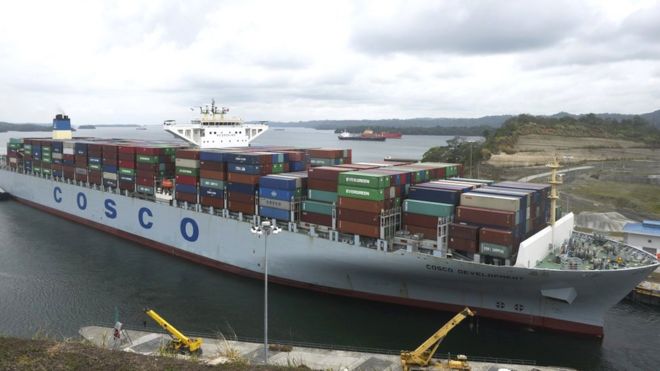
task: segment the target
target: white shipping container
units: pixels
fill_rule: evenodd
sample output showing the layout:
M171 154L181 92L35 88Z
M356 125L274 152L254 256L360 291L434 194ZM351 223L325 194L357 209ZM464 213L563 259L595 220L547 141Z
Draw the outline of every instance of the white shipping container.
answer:
M117 180L117 174L115 173L103 172L103 177L104 179L113 180Z
M73 148L65 148L67 147L63 148L63 154L72 155L76 154L75 153Z
M293 205L291 202L261 197L259 200L259 206L269 207L274 208L285 210L291 210Z
M63 154L61 153L52 153L52 159L63 159Z
M497 195L474 193L468 192L462 194L460 204L463 206L491 209L516 212L520 210L520 199L516 198Z
M192 168L197 169L199 168L199 160L177 158L175 162L175 166L180 167Z

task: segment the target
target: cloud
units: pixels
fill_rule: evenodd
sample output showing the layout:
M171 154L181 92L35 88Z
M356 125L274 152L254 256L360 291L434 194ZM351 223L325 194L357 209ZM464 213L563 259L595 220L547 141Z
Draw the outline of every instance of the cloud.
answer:
M397 52L410 53L424 51L469 54L504 53L548 47L568 37L582 22L580 16L581 6L572 1L519 1L449 1L423 2L424 6L411 7L409 2L402 2L382 12L365 12L364 17L357 19L358 24L352 40L354 47L363 51L376 54ZM377 3L377 6L387 7L387 4Z

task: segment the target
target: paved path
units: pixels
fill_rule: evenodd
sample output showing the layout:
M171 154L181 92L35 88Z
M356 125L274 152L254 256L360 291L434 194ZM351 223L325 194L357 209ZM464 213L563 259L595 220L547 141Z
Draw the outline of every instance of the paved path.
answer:
M546 172L538 174L537 174L524 177L519 179L518 181L521 182L528 182L532 180L540 177L549 176L551 175L551 172ZM575 171L585 170L593 168L595 166L583 166L579 167L569 168L558 170L558 173L563 173Z
M354 370L369 371L373 370L392 371L402 371L399 356L394 355L323 349L293 346L288 349L278 351L274 350L269 351L269 363L284 366L299 366L304 365L314 370L330 370L345 371ZM130 330L125 331L126 336L119 342L115 342L112 329L107 327L89 326L79 329L80 335L97 346L112 349L116 349L148 355L158 355L162 346L169 342L169 336L164 334ZM263 345L259 343L203 338L201 360L209 364L217 364L229 362L231 358L239 357L254 364L263 362ZM510 370L529 371L535 370L542 371L551 370L574 371L571 369L511 364L468 361L474 371Z

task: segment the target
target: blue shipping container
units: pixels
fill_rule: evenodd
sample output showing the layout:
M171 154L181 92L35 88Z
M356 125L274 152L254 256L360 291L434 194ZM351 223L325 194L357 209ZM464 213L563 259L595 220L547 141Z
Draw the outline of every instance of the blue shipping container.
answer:
M261 197L274 199L284 201L291 201L295 196L295 190L293 191L271 188L261 187L259 190L259 196Z
M127 182L135 182L135 177L131 175L120 174L119 176L119 180Z
M460 192L453 190L448 190L429 188L420 187L416 186L411 186L408 192L408 198L411 199L432 202L456 205L460 204Z
M206 187L200 187L200 195L203 196L221 199L224 198L224 191L218 189Z
M226 161L231 163L250 164L256 165L261 164L261 158L263 154L239 153L228 153L226 156Z
M196 194L197 192L197 190L196 186L183 184L176 184L176 189L175 187L176 192L180 192L187 193Z
M117 173L117 166L109 165L103 165L103 170L104 172L113 173Z
M227 190L230 192L235 192L247 194L254 195L258 187L259 186L249 184L239 183L228 183L227 186Z
M259 208L259 216L269 218L274 218L278 220L286 221L290 221L290 212L286 210L279 209L261 206Z
M200 160L203 161L221 162L225 162L226 158L227 152L209 151L200 151Z
M292 161L290 162L289 163L289 170L293 172L300 171L304 171L306 166L306 163L303 161Z
M264 169L261 165L255 165L236 163L228 163L228 172L239 173L254 175L260 175Z
M288 190L295 191L299 178L295 178L278 175L269 175L260 177L259 183L260 187Z
M101 159L99 158L90 157L89 159L88 157L88 163L91 164L101 164Z

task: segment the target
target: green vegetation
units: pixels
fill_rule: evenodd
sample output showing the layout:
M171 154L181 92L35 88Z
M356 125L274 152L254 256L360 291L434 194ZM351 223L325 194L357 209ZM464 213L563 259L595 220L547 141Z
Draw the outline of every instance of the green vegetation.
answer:
M252 370L288 370L294 367L264 366L249 365L244 362L231 363L215 366L204 365L198 361L181 359L168 356L162 357L148 356L120 351L114 351L95 347L83 341L73 340L58 341L39 339L34 340L0 337L0 370L106 370L110 371L121 370L227 370L235 371Z
M573 194L616 207L618 209L625 209L657 215L660 215L660 193L657 185L630 183L624 183L593 179L582 183L570 192Z
M504 152L510 154L515 153L515 146L519 136L535 134L540 135L550 135L570 137L586 137L620 139L638 142L643 146L658 148L660 144L660 130L649 123L639 116L619 120L600 117L594 114L578 116L548 117L542 116L520 115L507 120L502 126L491 133L487 133L485 147L489 152L496 153ZM585 149L590 144L585 143Z
M342 127L336 129L334 133L339 133L345 131L352 133L361 133L365 130L370 129L376 132L380 132L384 131L391 132L399 132L405 135L436 135L447 136L451 135L466 136L480 136L487 130L493 130L492 126L483 126L461 127L456 126L448 127L439 126L429 127L396 127L374 126L364 126Z
M34 124L30 123L20 124L15 124L4 122L0 122L0 132L5 132L12 131L23 132L46 131L52 131L51 125L43 124Z
M446 146L433 147L423 154L422 162L437 162L462 163L467 170L470 165L474 165L482 160L486 160L489 153L483 150L483 142L469 142L461 137L455 137L452 139L448 140Z

